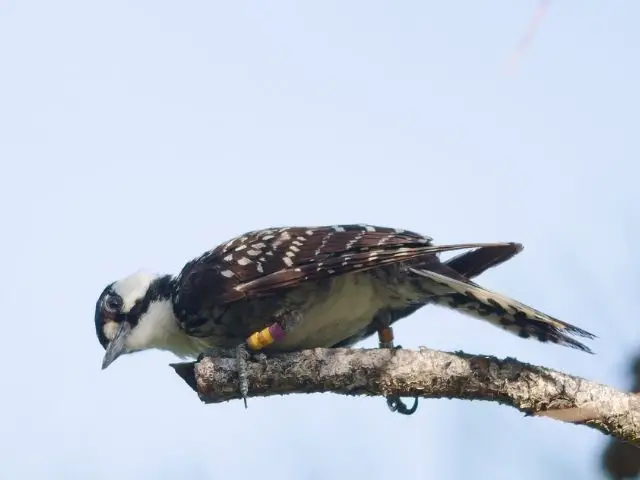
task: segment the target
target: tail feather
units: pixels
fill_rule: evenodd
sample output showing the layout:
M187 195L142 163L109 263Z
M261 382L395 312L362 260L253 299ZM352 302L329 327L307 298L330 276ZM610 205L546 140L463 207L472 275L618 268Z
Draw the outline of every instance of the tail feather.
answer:
M444 262L448 267L454 270L458 273L470 279L480 275L487 270L508 261L523 250L523 245L515 242L509 242L511 243L497 244L464 252L451 258ZM419 264L414 267L420 268Z
M592 333L570 324L557 319L515 300L484 288L460 275L457 271L448 268L443 264L443 274L431 270L412 268L414 274L427 278L453 291L452 294L430 297L429 303L435 304L462 311L493 324L505 330L524 338L535 338L542 342L552 342L581 350L589 353L593 353L589 347L571 337L572 335L591 339L596 338Z
M523 247L520 243L509 242L492 244L462 253L443 262L448 268L469 279L477 276L489 269L504 263L522 251ZM405 305L381 310L374 318L384 318L383 322L373 321L358 333L339 342L333 347L347 347L376 333L381 323L387 323L391 325L398 321L411 315L429 303L431 299L425 299L425 301L412 303ZM423 265L419 261L414 265L416 269L429 268L434 264L439 264L439 260L434 261L433 257L428 257Z

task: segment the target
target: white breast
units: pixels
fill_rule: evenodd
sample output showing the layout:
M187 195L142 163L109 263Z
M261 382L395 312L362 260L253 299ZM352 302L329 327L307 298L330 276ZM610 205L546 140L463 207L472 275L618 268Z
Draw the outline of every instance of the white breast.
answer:
M140 319L138 324L127 338L126 344L128 351L137 351L152 348L169 351L182 358L195 357L208 347L203 339L188 336L180 329L174 315L170 300L159 300L151 303L147 311Z
M375 313L387 303L387 299L376 286L376 280L367 275L359 274L351 274L338 277L332 282L330 294L323 296L323 301L311 301L308 309L304 309L303 321L298 326L288 333L286 337L266 350L280 350L328 347L358 332L370 323Z

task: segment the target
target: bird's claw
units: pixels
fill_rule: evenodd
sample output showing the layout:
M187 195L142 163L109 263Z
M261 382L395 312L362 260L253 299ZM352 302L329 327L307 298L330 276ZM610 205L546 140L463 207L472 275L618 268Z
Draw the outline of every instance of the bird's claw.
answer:
M409 415L413 414L417 410L419 399L419 397L414 397L414 401L413 405L409 408L402 400L399 396L395 395L391 395L386 397L388 407L392 412L396 412L403 415ZM396 345L392 348L395 350L401 349L403 347L400 345Z
M238 374L239 390L245 406L248 409L247 401L249 382L248 383L247 361L252 358L264 365L267 361L267 356L261 352L251 352L247 346L244 342L233 348L212 347L198 355L197 362L200 362L204 357L230 358L235 360Z
M236 359L236 365L238 373L240 393L243 399L245 409L248 408L247 403L248 388L249 386L247 368L247 361L250 357L250 354L245 343L242 343L236 347L235 357Z
M396 412L403 415L410 415L414 413L417 409L418 405L419 397L414 397L414 402L411 408L406 405L399 396L389 396L386 398L388 407L392 412Z
M257 352L252 355L254 360L255 360L262 365L266 367L268 359L267 355L261 352Z

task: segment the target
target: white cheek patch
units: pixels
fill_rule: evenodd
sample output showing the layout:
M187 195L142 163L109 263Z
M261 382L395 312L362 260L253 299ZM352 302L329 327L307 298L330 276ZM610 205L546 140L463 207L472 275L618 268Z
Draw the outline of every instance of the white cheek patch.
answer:
M171 344L178 331L178 325L173 313L171 301L166 300L151 302L148 309L140 318L137 324L131 331L127 337L126 342L127 349L133 351L156 347L163 347Z
M119 325L117 322L113 321L109 321L103 325L103 332L105 336L108 340L112 340L115 336L118 329Z

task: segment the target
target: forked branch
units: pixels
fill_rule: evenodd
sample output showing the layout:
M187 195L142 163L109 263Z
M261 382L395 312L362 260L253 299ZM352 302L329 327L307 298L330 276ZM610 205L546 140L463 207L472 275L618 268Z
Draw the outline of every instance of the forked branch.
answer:
M408 397L473 399L492 401L513 407L528 415L547 416L558 420L582 424L636 445L640 445L640 397L634 394L621 392L604 385L542 367L526 364L510 358L501 360L495 357L445 352L427 349L418 350L358 349L314 349L295 353L270 356L267 362L249 362L248 368L250 396L266 396L299 393L331 392L335 394L380 396L395 394ZM198 362L180 363L171 365L181 377L196 391L204 403L216 403L240 398L235 363L232 359L207 357Z

